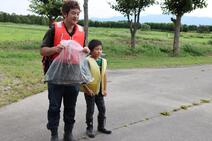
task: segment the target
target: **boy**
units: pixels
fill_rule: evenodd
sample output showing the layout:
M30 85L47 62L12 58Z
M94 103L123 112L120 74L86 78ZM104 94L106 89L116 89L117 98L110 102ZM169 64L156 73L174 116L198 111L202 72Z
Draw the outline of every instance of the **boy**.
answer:
M101 41L97 40L91 40L89 43L88 47L90 50L90 56L87 57L88 64L91 72L91 74L94 79L93 81L87 84L83 84L84 94L86 102L87 107L86 114L86 121L87 125L86 134L90 137L94 139L95 135L93 131L93 117L95 104L96 104L99 112L98 117L98 131L102 133L109 134L113 133L112 132L112 131L105 129L105 121L106 119L105 114L106 110L105 105L104 98L107 94L106 87L106 71L107 63L106 59L100 57L102 54L102 45Z

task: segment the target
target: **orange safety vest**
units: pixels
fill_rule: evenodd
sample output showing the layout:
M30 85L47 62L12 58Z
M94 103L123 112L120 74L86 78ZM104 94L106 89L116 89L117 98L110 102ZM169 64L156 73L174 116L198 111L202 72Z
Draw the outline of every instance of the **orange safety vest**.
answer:
M78 25L75 26L75 31L73 35L71 37L69 34L66 29L64 22L56 22L53 24L55 28L54 43L54 47L55 47L59 44L61 40L71 40L69 39L77 41L82 47L84 46L84 42L85 38L84 31L82 26ZM43 57L42 61L43 65L44 74L46 73L50 65L50 61L53 61L56 56L57 58L58 54L54 54L54 55L48 57L44 56Z
M77 24L75 27L75 31L73 35L71 37L69 34L66 29L64 22L55 22L54 25L55 29L54 42L54 47L56 47L59 43L60 45L60 41L63 40L71 40L69 39L77 41L82 47L84 46L84 42L85 38L84 31L83 27ZM55 54L51 56L51 60L52 60L56 57L57 57L58 54Z

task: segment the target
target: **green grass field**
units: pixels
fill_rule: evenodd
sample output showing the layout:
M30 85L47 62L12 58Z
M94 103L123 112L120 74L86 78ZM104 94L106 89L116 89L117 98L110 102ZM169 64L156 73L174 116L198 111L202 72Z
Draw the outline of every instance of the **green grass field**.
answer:
M173 34L170 32L148 31L138 31L136 38L136 48L132 50L129 46L130 40L130 36L129 29L105 28L89 28L89 39L95 38L103 41L104 51L108 60L109 69L131 68L158 67L172 67L197 64L212 64L212 34L186 33L182 33L180 38L181 46L181 54L177 57L171 57ZM43 76L41 58L39 51L40 45L43 37L48 28L49 27L42 26L18 24L6 23L0 23L0 96L0 107L17 101L24 98L24 97L32 95L45 90L47 86L42 82Z

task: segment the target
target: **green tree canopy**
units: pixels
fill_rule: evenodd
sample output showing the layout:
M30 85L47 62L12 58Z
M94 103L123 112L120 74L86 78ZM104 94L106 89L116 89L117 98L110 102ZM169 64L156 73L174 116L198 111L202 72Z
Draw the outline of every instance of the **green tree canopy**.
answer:
M61 15L61 9L60 9L62 5L63 0L30 0L31 4L29 6L31 11L38 14L39 15L47 16L50 22L51 25L51 22L57 18L57 17Z
M203 8L207 6L206 0L164 0L161 7L164 13L167 14L171 14L175 15L175 18L171 18L175 26L174 40L173 45L173 52L174 56L178 55L179 53L179 40L180 36L181 20L182 16L186 13L189 13L194 10L198 8Z
M203 8L207 6L206 0L164 0L163 4L162 5L162 9L164 13L168 13L168 14L170 13L176 15L182 15L182 16L186 13L188 13L198 8Z
M112 8L121 13L126 17L127 17L129 25L130 25L131 41L131 47L134 48L135 46L135 35L138 28L140 24L139 22L140 20L140 14L142 10L143 12L145 8L150 6L150 5L154 4L155 0L116 0L116 2L114 3L110 3L111 7Z

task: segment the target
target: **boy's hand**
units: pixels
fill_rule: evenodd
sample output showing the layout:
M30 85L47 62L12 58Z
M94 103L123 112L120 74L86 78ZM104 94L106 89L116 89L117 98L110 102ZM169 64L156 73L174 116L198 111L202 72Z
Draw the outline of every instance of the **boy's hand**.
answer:
M86 91L86 94L90 96L94 96L94 92L93 91L89 89L89 90Z
M102 93L103 96L107 96L107 91L105 90L103 90Z

